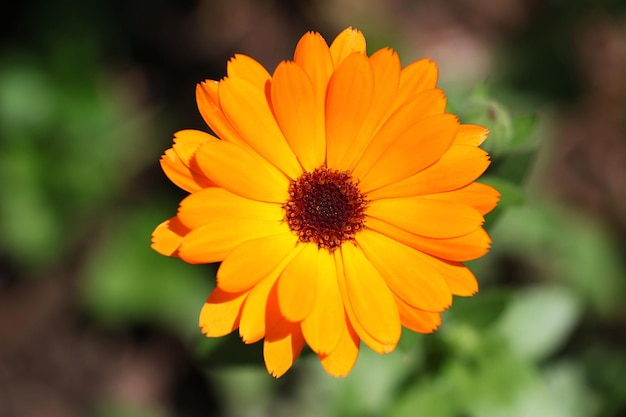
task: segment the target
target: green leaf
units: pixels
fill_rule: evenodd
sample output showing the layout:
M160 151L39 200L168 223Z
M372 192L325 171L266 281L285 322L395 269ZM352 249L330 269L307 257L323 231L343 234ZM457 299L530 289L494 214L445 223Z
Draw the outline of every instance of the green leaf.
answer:
M391 417L412 417L419 416L442 417L453 417L457 415L455 405L455 401L450 401L450 390L438 379L433 380L421 380L417 383L412 385L395 400L391 409L388 415Z
M439 376L443 383L448 384L450 393L448 401L455 402L457 409L462 410L456 415L468 415L474 417L493 417L510 416L508 412L524 391L538 382L538 376L533 366L527 362L521 361L507 350L505 345L492 338L487 341L477 356L472 360L450 360Z
M537 361L547 357L563 344L571 333L581 314L581 307L576 297L563 287L541 285L525 291L518 291L496 326L507 341L512 351L522 358Z
M524 148L530 147L535 148L538 144L530 141L531 138L536 129L539 118L534 114L529 115L514 117L512 121L513 136L507 150L509 152Z
M626 287L623 279L625 268L617 244L605 228L592 219L579 216L566 207L534 201L525 205L513 207L506 211L490 232L494 242L491 256L501 253L507 253L522 259L526 259L535 266L537 275L541 278L568 283L580 299L588 302L600 312L607 314L619 306L625 295Z

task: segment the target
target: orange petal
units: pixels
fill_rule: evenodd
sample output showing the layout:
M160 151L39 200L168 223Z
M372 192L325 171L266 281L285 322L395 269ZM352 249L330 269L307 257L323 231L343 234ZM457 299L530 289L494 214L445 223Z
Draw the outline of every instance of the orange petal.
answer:
M223 140L233 142L241 145L245 143L236 130L226 118L219 103L218 92L219 85L218 81L208 80L201 83L196 86L196 99L199 110L204 120L217 136Z
M480 148L464 145L452 145L448 151L434 164L412 176L368 193L368 198L372 200L386 198L405 197L449 191L468 185L482 174L489 165L488 154Z
M395 347L400 337L401 329L398 311L391 291L380 274L365 256L362 250L351 244L346 244L341 247L344 270L346 297L350 300L350 304L359 323L367 333L375 339L391 349Z
M406 178L424 169L439 159L449 149L458 128L458 122L455 116L447 114L442 114L428 117L412 125L404 132L395 138L394 142L387 147L368 171L362 175L355 173L361 180L360 187L364 193Z
M303 246L299 245L269 274L251 290L249 295L244 304L240 321L239 330L240 335L243 341L248 344L256 342L265 336L266 332L266 327L270 328L275 322L280 321L280 313L277 305L276 282L279 276L293 257L297 255Z
M388 48L382 48L370 57L370 62L374 79L372 100L368 112L352 145L349 152L345 153L343 159L340 164L340 167L352 170L354 166L372 139L383 120L384 116L388 114L391 104L394 100L399 81L401 66L399 58L396 52Z
M438 76L438 69L435 63L429 59L425 58L412 63L403 69L401 73L400 82L395 102L392 108L395 109L400 107L414 95L426 90L436 87Z
M345 272L341 251L338 250L334 252L334 258L337 270L337 282L343 302L347 319L347 325L352 327L362 341L375 352L382 354L390 353L395 349L395 345L385 344L373 338L364 328L357 319L349 298L346 286Z
M260 201L283 203L287 200L289 182L288 178L262 158L255 154L239 146L223 141L204 143L196 153L196 160L206 176L222 187L240 196Z
M272 113L265 90L245 79L239 78L226 78L219 84L219 100L225 115L230 122L237 130L246 143L268 161L292 179L296 178L302 173L302 169L295 156L286 141Z
M310 313L302 322L302 330L306 341L313 351L319 354L328 354L334 350L339 342L346 327L345 320L340 319L345 316L343 303L337 282L337 268L335 264L334 257L325 250L319 250L317 261L317 284L315 305Z
M384 234L389 237L421 251L437 257L454 261L467 261L479 258L488 252L491 241L489 237L483 228L479 228L472 232L462 236L446 239L437 239L416 235L394 226L388 223L375 218L368 218L366 227Z
M326 355L320 355L321 364L329 375L337 377L345 377L351 370L355 364L358 356L360 341L358 336L346 317L347 328L336 347L332 352Z
M172 148L166 150L160 161L161 168L169 179L177 186L186 191L192 193L215 184L210 180L201 172L184 164L182 160L178 156Z
M472 183L464 187L450 191L441 193L424 195L423 198L429 198L448 201L470 205L480 212L483 215L491 211L497 204L500 199L500 194L494 187L479 183Z
M460 145L465 145L478 146L487 138L489 131L484 127L476 125L465 124L461 125L456 137L454 143Z
M395 226L417 235L435 238L450 238L465 235L474 231L481 226L484 220L478 211L469 205L453 202L419 197L385 199L372 201L367 209L368 216L377 218Z
M330 51L335 68L337 68L347 57L356 52L364 54L366 53L366 42L362 33L357 29L349 27L341 32L333 41L330 47Z
M217 271L217 286L226 292L238 292L250 289L273 271L294 249L297 239L291 231L287 230L281 234L262 237L245 241L233 249L224 260Z
M216 287L205 303L200 313L199 324L204 334L208 337L222 337L232 332L238 327L242 306L248 294L247 292L235 293L227 293Z
M184 237L188 234L190 230L180 222L179 217L173 217L161 223L152 233L152 242L151 247L160 254L168 256L177 256L177 251L181 244Z
M446 292L452 293L452 295L465 296L470 296L474 294L478 291L478 282L472 273L466 266L459 262L442 259L420 252L414 251L420 254L420 266L423 272L430 269L429 277L436 276L442 277L446 285ZM438 309L434 310L425 306L414 304L408 299L400 294L395 294L401 299L416 308L429 311L441 311ZM396 263L402 265L411 265L415 263L410 261L402 262L398 260ZM397 253L402 253L399 249ZM449 304L443 308L448 308ZM388 261L387 268L390 263Z
M200 145L208 141L216 141L219 139L212 135L198 130L189 129L176 132L174 136L174 143L172 148L183 163L189 167L193 156Z
M462 296L471 296L478 292L478 283L472 272L466 266L459 262L448 261L432 258L432 265L442 274L448 285L453 295Z
M284 211L280 204L262 202L245 198L218 187L210 187L198 192L191 194L181 201L178 213L180 219L185 225L191 229L198 228L209 222L213 222L217 219L239 218L263 220L280 222L284 217Z
M438 328L441 322L440 312L429 312L414 308L400 299L396 297L397 304L401 319L402 325L411 330L420 333L425 333L423 334L431 333Z
M430 116L442 114L446 103L445 96L441 90L435 89L431 89L417 95L404 106L386 117L385 123L380 127L361 156L356 160L353 172L358 177L363 177L367 173L380 157L400 137L406 134L409 129L416 129L422 125L414 126L420 122L428 124L428 120L422 121ZM416 137L421 136L417 132Z
M369 260L383 277L386 283L393 293L407 303L416 308L436 312L443 311L452 304L452 295L446 281L440 272L431 265L427 255L376 232L367 229L356 235L356 240Z
M328 83L333 71L333 64L329 48L322 36L319 33L309 32L302 37L296 47L294 55L294 60L308 75L314 88L316 97L316 101L322 104L322 113Z
M312 82L304 70L294 62L282 61L275 70L271 86L272 103L276 119L287 141L306 171L312 171L324 164L326 148L323 106L323 101L319 101Z
M316 303L317 293L317 281L318 273L317 269L318 261L318 248L312 244L305 244L302 250L292 260L285 268L278 280L277 287L278 304L283 316L288 320L294 322L301 322L310 314ZM266 259L260 255L255 255L262 259Z
M265 313L269 294L276 280L278 274L272 274L272 276L266 278L257 285L251 290L242 310L242 314L240 320L239 333L244 343L249 344L254 343L262 339L265 335L266 330L265 321Z
M374 80L371 66L366 55L354 54L344 60L334 73L329 83L326 99L326 110L327 165L331 168L342 169L340 164L346 153L351 152L351 147L367 115L373 95L373 86Z
M238 77L249 81L258 86L259 88L264 89L266 83L271 77L267 70L256 60L246 55L240 54L236 54L227 62L227 71L228 77Z
M179 250L179 257L190 263L209 263L221 261L237 246L243 242L255 238L280 234L287 230L286 226L277 221L268 221L253 219L228 218L226 219L210 219L208 223L193 230L185 236Z
M299 355L304 345L304 340L298 324L283 321L280 325L272 329L265 338L263 349L264 359L268 373L277 378L281 376L288 370L289 370Z

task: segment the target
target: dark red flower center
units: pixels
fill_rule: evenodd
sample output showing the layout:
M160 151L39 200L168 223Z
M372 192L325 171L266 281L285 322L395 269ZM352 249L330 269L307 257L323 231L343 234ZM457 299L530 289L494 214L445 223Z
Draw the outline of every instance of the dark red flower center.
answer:
M284 204L285 218L291 230L297 233L300 242L316 243L320 248L325 248L332 252L347 240L353 240L355 235L364 227L364 212L366 208L366 201L349 172L333 170L322 167L310 172L305 173L289 185L289 200Z

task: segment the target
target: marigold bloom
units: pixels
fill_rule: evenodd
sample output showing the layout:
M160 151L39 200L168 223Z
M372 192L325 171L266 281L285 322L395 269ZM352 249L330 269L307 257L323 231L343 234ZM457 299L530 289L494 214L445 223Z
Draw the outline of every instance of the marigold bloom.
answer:
M215 135L193 130L179 131L160 162L170 180L191 194L181 202L177 215L155 228L152 247L159 253L193 263L222 262L217 273L217 285L200 313L200 327L207 336L220 337L237 329L245 344L264 340L264 358L268 372L277 377L288 371L306 343L318 356L329 375L346 376L356 361L361 341L379 354L393 351L404 327L419 333L430 333L440 325L440 313L451 305L453 295L470 296L479 289L475 278L463 263L486 254L491 241L482 227L485 214L494 208L500 195L493 188L474 182L489 165L488 154L477 146L488 136L484 127L460 124L455 116L445 113L445 94L436 87L438 73L434 62L424 58L402 69L397 53L385 47L368 57L362 32L348 27L329 46L318 33L306 33L297 44L293 61L282 61L271 75L254 59L238 54L228 62L226 77L220 81L207 80L196 87L199 111Z

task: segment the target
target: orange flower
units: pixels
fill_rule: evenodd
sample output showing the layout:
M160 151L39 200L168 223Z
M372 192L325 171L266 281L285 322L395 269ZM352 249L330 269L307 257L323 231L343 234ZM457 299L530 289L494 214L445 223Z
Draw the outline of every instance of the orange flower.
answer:
M437 68L429 59L420 60L402 69L397 53L385 47L368 58L362 33L348 27L329 46L318 33L305 33L296 47L293 61L282 61L271 75L253 58L238 54L229 61L226 79L200 83L196 89L199 111L215 135L193 130L179 131L160 162L164 171L174 183L191 194L181 202L177 215L155 228L152 247L159 253L193 263L222 262L217 273L217 285L200 313L200 327L207 336L220 337L237 329L245 344L264 340L264 358L268 372L277 377L288 371L306 343L317 354L329 375L347 376L357 358L361 340L379 354L393 351L400 337L402 326L419 333L430 333L440 325L440 313L451 305L453 295L470 296L478 290L476 279L462 263L486 254L491 241L482 227L483 215L493 209L500 195L493 188L474 182L489 165L488 154L477 146L488 136L484 127L460 124L455 116L445 113L446 100L443 92L436 88Z

